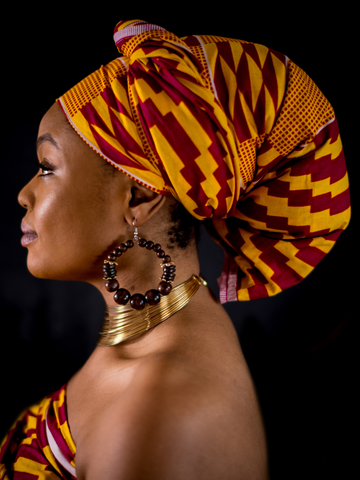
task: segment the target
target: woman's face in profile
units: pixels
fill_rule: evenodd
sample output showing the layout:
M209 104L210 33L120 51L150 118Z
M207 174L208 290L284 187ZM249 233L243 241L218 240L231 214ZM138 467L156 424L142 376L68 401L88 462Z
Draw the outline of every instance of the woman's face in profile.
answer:
M111 176L106 173L101 163L102 159L78 137L69 124L59 106L55 104L45 115L40 124L37 142L37 155L41 165L38 172L19 194L19 203L27 209L23 222L23 228L33 231L34 235L24 235L22 242L28 249L28 267L31 273L37 277L70 280L90 280L102 270L95 267L103 260L102 256L121 235L121 222L124 218L121 214L119 200L122 194L119 184L119 177L115 183Z

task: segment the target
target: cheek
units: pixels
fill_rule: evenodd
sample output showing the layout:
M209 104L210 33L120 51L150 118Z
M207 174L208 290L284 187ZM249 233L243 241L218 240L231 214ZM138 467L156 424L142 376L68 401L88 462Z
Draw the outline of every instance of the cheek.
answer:
M67 256L67 246L72 243L69 237L69 229L70 225L66 209L66 201L56 191L45 188L40 188L37 194L33 212L33 224L38 236L37 240L28 246L29 253L27 263L29 271L34 275L41 278L54 278L55 272L58 268L58 264Z
M106 202L96 201L96 196L88 194L86 189L82 191L76 190L76 196L73 189L67 191L63 189L61 193L54 190L49 194L39 197L34 210L35 214L35 220L34 224L39 238L29 246L28 263L29 271L36 277L69 280L80 280L97 272L101 272L101 264L111 245L119 239L119 224L113 211Z

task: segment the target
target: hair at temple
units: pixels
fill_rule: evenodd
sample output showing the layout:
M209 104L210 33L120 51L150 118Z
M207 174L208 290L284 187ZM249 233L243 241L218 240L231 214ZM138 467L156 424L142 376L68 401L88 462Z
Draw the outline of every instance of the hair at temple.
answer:
M201 221L197 219L187 211L185 207L180 203L176 201L170 207L169 211L171 219L170 227L168 232L169 238L168 242L169 248L173 248L175 245L183 250L194 241L198 243L200 235L200 229Z

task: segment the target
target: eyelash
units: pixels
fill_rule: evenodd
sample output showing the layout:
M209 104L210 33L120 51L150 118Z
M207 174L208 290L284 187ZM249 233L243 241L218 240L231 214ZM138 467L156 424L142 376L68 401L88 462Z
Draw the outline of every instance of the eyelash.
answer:
M34 164L39 168L42 170L42 174L39 176L45 176L49 174L52 170L51 168L45 165L44 164L37 161L34 161Z

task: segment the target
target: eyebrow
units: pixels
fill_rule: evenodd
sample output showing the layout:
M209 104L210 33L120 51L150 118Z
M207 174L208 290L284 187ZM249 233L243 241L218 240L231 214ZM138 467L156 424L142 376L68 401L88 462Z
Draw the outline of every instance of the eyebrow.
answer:
M51 134L47 133L44 134L37 138L36 144L36 148L37 150L40 146L42 144L45 142L49 142L53 145L58 149L59 149L59 146Z

